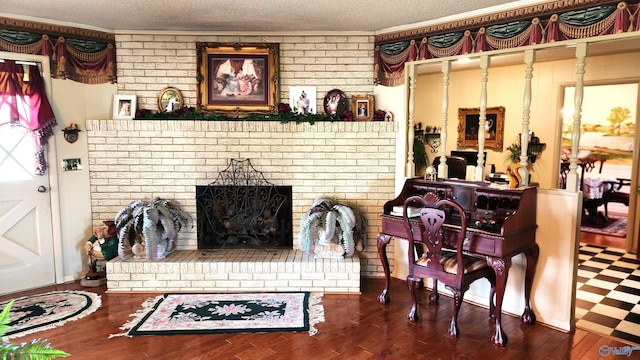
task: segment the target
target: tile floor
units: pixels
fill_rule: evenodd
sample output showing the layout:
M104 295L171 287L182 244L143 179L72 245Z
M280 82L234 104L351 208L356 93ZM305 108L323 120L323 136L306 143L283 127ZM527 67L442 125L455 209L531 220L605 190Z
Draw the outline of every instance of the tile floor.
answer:
M636 259L636 255L627 253L619 249L587 244L580 244L577 284L576 317L576 326L579 328L614 337L631 344L640 345L640 260Z

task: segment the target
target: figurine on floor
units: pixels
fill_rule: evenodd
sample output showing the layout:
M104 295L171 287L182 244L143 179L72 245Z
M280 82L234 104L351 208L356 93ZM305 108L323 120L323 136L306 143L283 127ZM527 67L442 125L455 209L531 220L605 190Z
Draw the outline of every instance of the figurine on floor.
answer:
M104 267L105 265L98 266L98 262L104 262L112 259L117 256L117 242L115 234L116 228L113 221L105 221L105 223L94 228L93 234L85 244L84 249L89 258L89 270L81 281L81 285L87 287L95 287L104 285L106 282L106 273Z

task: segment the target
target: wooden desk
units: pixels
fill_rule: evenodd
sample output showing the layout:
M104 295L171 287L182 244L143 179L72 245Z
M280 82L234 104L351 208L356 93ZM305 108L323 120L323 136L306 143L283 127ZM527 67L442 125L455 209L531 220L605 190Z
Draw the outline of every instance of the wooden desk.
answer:
M499 346L506 346L508 339L501 326L501 309L512 256L523 252L527 260L525 282L524 286L525 308L521 318L522 322L534 325L536 318L530 306L531 289L539 254L539 247L535 242L537 187L524 187L516 189L501 189L486 183L440 179L436 181L427 181L420 178L406 180L400 196L384 204L382 219L382 232L378 234L377 244L379 256L385 273L385 286L378 299L381 304L388 304L390 300L389 290L390 278L389 264L386 248L392 237L407 238L401 217L390 215L394 206L401 206L407 197L434 192L441 197L450 197L462 206L468 219L467 238L463 249L472 253L486 256L488 265L492 267L496 274L496 295L495 332L491 339L492 343ZM444 226L449 233L445 235L445 244L451 247L454 233L460 231L460 227L456 223L456 219L450 216ZM491 228L475 225L476 221L492 219L496 221L496 226ZM417 220L414 226L423 226Z

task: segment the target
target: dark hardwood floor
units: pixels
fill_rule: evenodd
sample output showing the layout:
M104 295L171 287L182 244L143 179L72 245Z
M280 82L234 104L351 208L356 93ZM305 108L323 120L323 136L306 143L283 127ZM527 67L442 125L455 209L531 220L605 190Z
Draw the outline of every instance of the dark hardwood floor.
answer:
M503 315L503 326L509 337L507 348L499 348L489 344L493 328L486 309L466 303L461 307L459 319L460 337L456 339L446 335L451 314L452 299L442 295L439 305L428 305L427 294L423 290L420 311L421 318L417 324L412 324L405 318L410 306L410 297L404 281L393 279L391 290L392 302L385 307L377 302L377 297L383 286L382 279L362 279L362 295L324 295L325 321L317 325L318 334L310 336L306 333L239 334L223 335L183 335L109 338L109 334L122 333L119 327L129 320L129 315L140 309L143 301L155 294L147 293L127 294L105 293L105 288L83 288L76 282L42 288L0 297L0 301L36 293L57 290L79 289L100 293L103 305L93 314L60 327L13 339L16 343L35 338L48 339L53 346L71 354L71 359L355 359L593 359L599 357L599 349L604 346L618 348L628 344L578 329L573 333L566 333L540 325L525 325L516 317Z
M626 238L610 236L605 235L586 232L581 232L580 238L580 242L589 244L602 246L611 247L624 250L626 247Z

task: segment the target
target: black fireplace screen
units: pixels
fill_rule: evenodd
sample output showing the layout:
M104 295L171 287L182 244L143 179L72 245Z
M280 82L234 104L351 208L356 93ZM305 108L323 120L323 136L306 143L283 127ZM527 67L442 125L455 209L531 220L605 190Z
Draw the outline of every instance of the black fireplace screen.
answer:
M247 247L281 247L292 248L293 243L292 226L291 186L275 186L265 179L263 173L256 170L251 164L249 159L243 160L232 159L230 165L223 171L218 174L218 178L212 183L206 186L196 186L198 249L209 249Z

